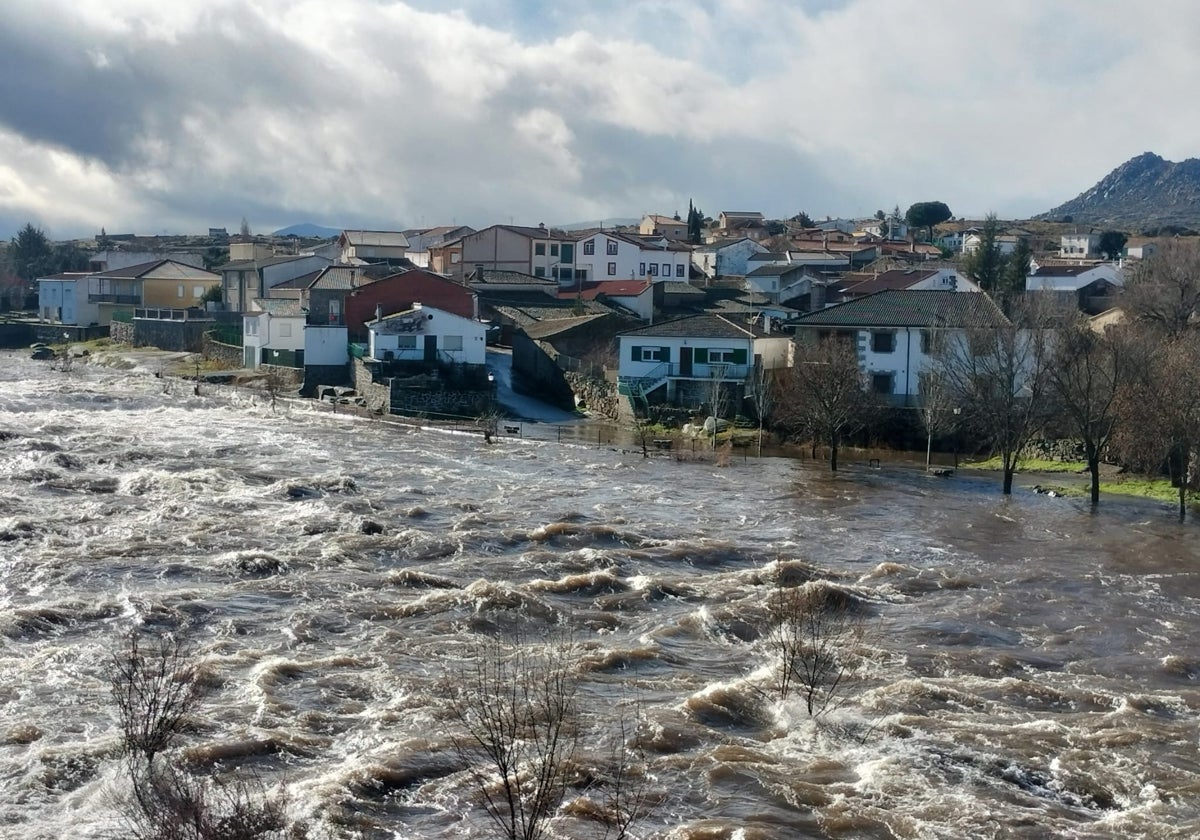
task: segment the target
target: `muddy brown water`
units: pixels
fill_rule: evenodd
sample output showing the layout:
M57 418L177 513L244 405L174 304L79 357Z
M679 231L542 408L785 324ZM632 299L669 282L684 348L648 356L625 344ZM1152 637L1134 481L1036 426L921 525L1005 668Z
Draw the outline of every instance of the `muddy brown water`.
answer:
M311 822L316 838L491 837L469 778L448 750L441 682L479 637L565 631L577 646L581 701L598 728L639 697L652 811L638 824L638 835L677 838L1193 837L1200 834L1200 649L1200 536L1163 504L1109 499L1095 514L1083 502L1021 493L1003 500L993 476L929 479L914 470L852 466L834 478L815 465L783 459L736 459L727 467L540 440L508 438L489 448L474 435L398 427L293 406L281 414L241 393L194 396L144 374L81 365L65 376L14 354L0 354L0 838L97 837L113 829L112 792L121 788L113 712L105 697L106 656L132 626L187 631L207 673L202 713L188 744L193 760L288 786L293 815ZM871 640L837 708L814 723L796 697L782 702L769 690L776 649L768 642L765 604L779 575L798 585L835 587L867 614ZM559 837L595 836L585 820L562 816Z

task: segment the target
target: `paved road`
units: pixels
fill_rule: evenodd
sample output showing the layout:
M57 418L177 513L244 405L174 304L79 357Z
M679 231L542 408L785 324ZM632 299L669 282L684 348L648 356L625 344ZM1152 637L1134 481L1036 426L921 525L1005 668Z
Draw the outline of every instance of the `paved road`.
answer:
M513 415L524 420L545 423L562 423L580 420L580 416L573 412L569 412L534 398L515 392L512 387L511 352L489 349L487 353L487 366L494 376L497 390L497 401Z

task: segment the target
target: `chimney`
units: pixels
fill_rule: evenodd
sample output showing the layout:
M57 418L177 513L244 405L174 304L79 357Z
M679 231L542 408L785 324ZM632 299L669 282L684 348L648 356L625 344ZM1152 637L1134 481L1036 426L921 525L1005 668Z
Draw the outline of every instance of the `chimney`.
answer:
M382 304L377 302L375 309L375 320L378 321L382 319Z

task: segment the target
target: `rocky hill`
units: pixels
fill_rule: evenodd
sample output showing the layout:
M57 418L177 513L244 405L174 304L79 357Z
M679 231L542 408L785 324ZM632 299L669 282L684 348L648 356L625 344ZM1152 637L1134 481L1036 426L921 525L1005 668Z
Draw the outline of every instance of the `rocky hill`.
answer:
M1058 221L1069 217L1072 222L1137 231L1171 224L1200 230L1200 159L1190 158L1181 162L1168 161L1154 153L1146 152L1119 166L1094 186L1077 197L1035 218Z

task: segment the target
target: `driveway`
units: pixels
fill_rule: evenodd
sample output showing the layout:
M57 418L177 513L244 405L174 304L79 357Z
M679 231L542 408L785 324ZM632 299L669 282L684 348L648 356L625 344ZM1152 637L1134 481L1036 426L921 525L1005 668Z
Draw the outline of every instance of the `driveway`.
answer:
M560 423L579 420L579 415L573 412L569 412L535 398L517 393L512 389L512 357L510 351L490 349L487 352L487 365L495 379L497 402L515 417L525 420L546 423Z

